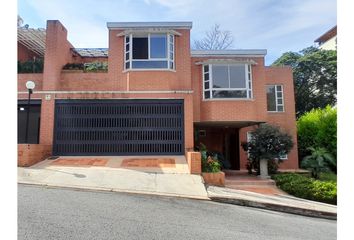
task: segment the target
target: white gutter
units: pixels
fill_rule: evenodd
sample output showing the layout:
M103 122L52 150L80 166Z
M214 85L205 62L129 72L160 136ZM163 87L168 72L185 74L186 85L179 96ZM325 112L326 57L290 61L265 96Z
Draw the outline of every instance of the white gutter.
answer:
M112 29L118 29L137 28L164 28L183 29L191 29L192 27L192 22L107 22L107 28Z

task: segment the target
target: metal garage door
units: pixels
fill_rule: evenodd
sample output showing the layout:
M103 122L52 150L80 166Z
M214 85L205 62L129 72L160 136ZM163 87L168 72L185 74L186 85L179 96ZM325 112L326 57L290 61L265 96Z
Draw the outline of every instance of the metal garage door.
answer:
M53 149L53 155L62 156L72 156L77 155L81 156L118 155L179 155L184 154L184 133L183 100L147 100L57 100L55 108L55 127Z

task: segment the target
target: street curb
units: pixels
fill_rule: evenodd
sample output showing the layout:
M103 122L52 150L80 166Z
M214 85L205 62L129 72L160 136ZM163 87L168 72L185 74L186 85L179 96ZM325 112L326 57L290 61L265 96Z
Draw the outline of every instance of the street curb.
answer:
M76 190L80 191L101 192L109 192L114 193L114 192L131 194L138 195L136 194L145 195L150 195L166 197L174 197L190 199L199 200L209 201L212 200L208 197L191 196L187 195L175 194L167 193L163 193L144 191L135 191L122 189L110 188L89 187L72 185L63 186L63 185L50 184L42 183L31 182L21 181L23 182L18 182L18 184L27 185L41 186L49 188L59 188Z
M214 196L209 196L209 197L212 201L230 204L258 208L275 211L283 212L288 213L305 216L312 217L328 219L333 220L337 220L337 213L328 212L309 209L295 207L275 204L271 203L260 202L247 200L243 199L239 199L226 197Z

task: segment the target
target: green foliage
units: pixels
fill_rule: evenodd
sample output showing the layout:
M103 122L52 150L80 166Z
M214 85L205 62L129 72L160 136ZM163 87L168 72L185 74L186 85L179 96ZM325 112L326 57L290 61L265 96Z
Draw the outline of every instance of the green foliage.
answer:
M309 147L310 152L311 150L311 155L305 157L300 166L311 171L312 176L316 179L318 179L321 172L328 172L330 171L330 167L336 167L336 163L333 157L326 149L322 148L317 148Z
M25 62L18 61L18 73L43 73L43 67L44 63L43 59L34 59L36 60L32 60L24 61Z
M311 153L308 147L319 148L323 148L327 149L330 154L336 159L337 153L337 109L329 106L323 109L315 109L305 114L299 118L297 122L298 142L299 160L304 159L303 158ZM332 168L333 171L336 171L336 168Z
M85 63L84 66L84 71L87 72L92 72L103 71L107 71L108 69L108 62L94 62L90 63Z
M200 144L201 159L202 165L202 172L210 172L214 173L222 171L221 170L221 165L218 160L214 155L207 151L206 147L204 144Z
M323 108L328 105L335 106L337 91L337 52L333 50L320 50L313 47L303 49L300 53L290 52L285 53L272 64L274 66L279 66L286 65L291 66L293 70L296 105L296 114L298 118L304 113L316 108Z
M288 174L281 174L273 175L272 177L276 182L277 186L281 188L284 191L294 196L311 200L318 201L331 204L337 204L337 183L334 181L324 181L316 180L300 174L286 173Z
M92 62L90 63L70 63L66 64L63 68L65 70L82 70L85 72L104 72L108 71L108 63L106 62Z
M279 159L280 155L289 153L288 152L292 149L293 145L292 137L288 134L282 131L279 127L268 124L261 124L256 130L252 132L252 136L249 142L244 142L241 144L243 148L249 155L249 159L248 168L254 167L259 173L259 159L268 159L268 169L271 174L277 171L278 165L275 159Z
M65 65L64 65L63 69L66 70L83 70L84 68L84 64L82 63L69 63Z

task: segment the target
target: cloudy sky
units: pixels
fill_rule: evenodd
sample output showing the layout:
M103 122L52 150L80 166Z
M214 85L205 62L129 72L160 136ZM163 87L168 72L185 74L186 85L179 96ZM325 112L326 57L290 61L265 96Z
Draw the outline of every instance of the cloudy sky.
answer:
M60 20L68 30L68 39L76 47L108 47L108 33L105 22L142 21L193 21L192 40L201 38L205 32L216 23L220 24L223 29L231 31L234 38L233 49L267 49L266 63L270 64L284 52L289 51L297 51L312 45L314 40L335 25L337 21L337 9L335 0L18 0L18 14L23 18L24 22L34 28L45 28L46 20Z

